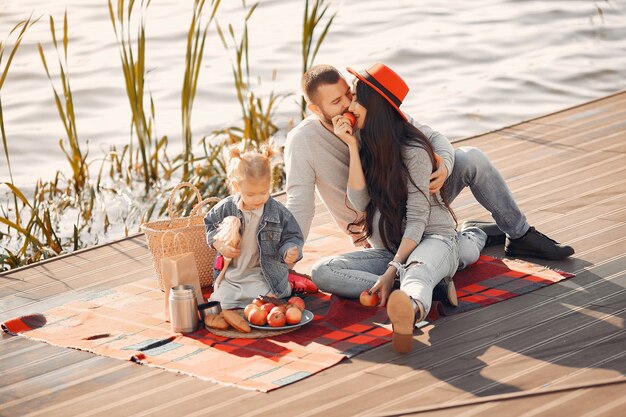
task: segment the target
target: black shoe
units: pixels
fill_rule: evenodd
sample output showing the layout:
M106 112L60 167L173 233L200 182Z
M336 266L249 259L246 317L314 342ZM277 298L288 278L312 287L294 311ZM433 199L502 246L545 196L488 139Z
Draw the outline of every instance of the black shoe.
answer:
M525 235L517 239L511 239L507 237L505 245L505 254L509 256L527 256L551 260L560 260L569 257L576 251L570 246L561 244L541 233L537 231L531 226Z
M449 304L457 308L458 302L455 285L452 278L445 278L440 281L433 290L433 300L438 300Z
M505 244L506 234L500 230L496 223L492 222L471 221L467 221L462 224L461 228L461 232L467 228L474 227L479 229L486 233L487 239L485 247L496 245Z

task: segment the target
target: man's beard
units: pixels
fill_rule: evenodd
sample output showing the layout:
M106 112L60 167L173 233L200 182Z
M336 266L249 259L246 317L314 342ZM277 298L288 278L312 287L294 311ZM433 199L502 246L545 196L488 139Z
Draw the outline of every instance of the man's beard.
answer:
M321 118L322 122L331 126L333 125L332 120L332 118L340 114L342 114L349 110L346 108L345 110L341 112L336 115L332 116L327 113L322 109L320 109L322 113L322 117Z

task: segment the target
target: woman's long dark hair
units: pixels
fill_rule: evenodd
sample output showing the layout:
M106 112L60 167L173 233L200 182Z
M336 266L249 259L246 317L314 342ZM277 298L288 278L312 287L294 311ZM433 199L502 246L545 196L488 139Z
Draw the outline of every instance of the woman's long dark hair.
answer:
M367 239L372 236L374 214L377 209L380 213L379 232L386 250L396 251L402 240L408 195L408 179L417 188L404 161L403 149L408 146L421 148L427 151L434 168L435 164L434 151L427 137L418 129L406 120L380 95L365 83L360 81L356 85L357 101L367 109L367 115L360 133L361 140L360 155L370 199L365 218L359 219L349 225L348 229L354 234L362 234L357 242ZM456 219L446 200L443 188L440 192L445 206ZM429 190L417 189L429 200ZM351 231L360 229L361 233Z

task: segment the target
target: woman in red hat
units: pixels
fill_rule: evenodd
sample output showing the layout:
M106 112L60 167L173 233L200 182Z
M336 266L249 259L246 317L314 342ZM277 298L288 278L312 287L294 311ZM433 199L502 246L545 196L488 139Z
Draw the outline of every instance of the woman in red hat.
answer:
M360 221L352 224L356 233L363 231L373 248L325 259L317 263L313 269L313 278L316 283L333 281L337 285L350 285L356 280L370 288L370 292L379 292L394 328L393 348L401 353L411 351L414 325L425 318L431 306L433 289L442 280L450 280L459 266L459 254L455 218L442 193L429 194L429 182L435 161L432 146L423 133L410 123L399 108L409 89L400 76L383 64L377 64L360 74L348 68L356 77L352 102L349 109L356 118L353 126L349 118L341 115L333 118L334 133L348 145L350 157L347 195L352 205L366 214ZM392 292L396 277L400 280L400 289Z

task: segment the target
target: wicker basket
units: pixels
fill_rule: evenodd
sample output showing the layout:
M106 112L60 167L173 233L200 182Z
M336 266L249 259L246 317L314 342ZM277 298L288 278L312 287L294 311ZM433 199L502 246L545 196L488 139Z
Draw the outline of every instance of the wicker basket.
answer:
M184 182L179 184L173 189L168 202L168 213L169 219L159 220L142 224L140 228L144 231L147 241L148 247L152 255L153 264L159 288L163 291L163 281L161 275L161 259L165 256L169 256L185 252L193 252L198 271L201 287L207 287L213 285L213 270L216 252L206 241L204 221L201 208L208 204L218 202L220 198L212 197L203 200L197 188L192 183ZM192 188L199 203L194 206L189 217L174 217L172 205L173 199L179 190L184 187Z

